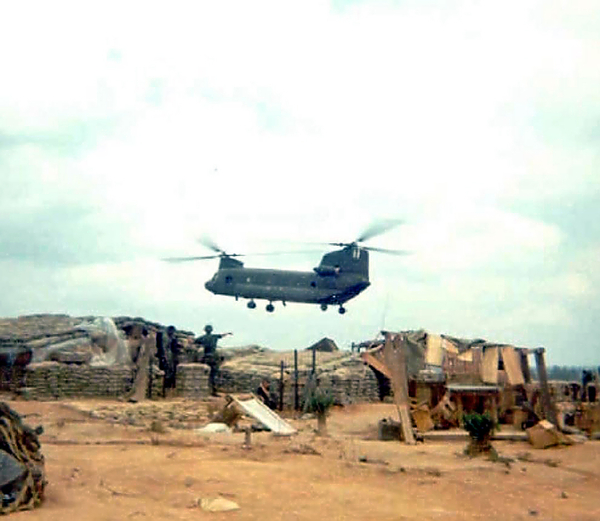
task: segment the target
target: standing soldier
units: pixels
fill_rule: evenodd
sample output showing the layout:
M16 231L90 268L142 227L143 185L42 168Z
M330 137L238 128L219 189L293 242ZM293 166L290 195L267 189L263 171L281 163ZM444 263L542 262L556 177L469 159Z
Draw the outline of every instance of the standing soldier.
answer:
M206 325L204 329L205 333L204 335L195 339L194 344L202 346L204 351L203 356L200 361L205 364L209 365L210 369L209 378L209 384L212 396L217 396L216 387L216 378L218 374L221 358L217 353L217 343L219 339L232 334L231 332L220 334L212 334L213 329L211 325Z
M179 343L175 334L176 330L174 326L168 326L167 331L166 346L164 346L164 367L165 374L164 383L165 395L168 389L175 389L176 385L176 372L179 361L180 347Z

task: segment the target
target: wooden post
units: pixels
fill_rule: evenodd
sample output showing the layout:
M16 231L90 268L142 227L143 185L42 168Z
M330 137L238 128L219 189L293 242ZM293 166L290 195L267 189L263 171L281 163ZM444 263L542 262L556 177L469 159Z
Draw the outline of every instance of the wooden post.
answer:
M492 419L493 420L495 425L498 425L498 398L496 394L492 394L490 398L491 405Z
M284 362L285 361L281 360L280 365L280 372L279 393L279 410L283 412L284 390Z
M553 405L549 390L547 374L544 355L546 349L542 348L535 349L535 358L539 381L544 415L546 419L555 425L558 425L556 412Z
M528 360L528 354L524 351L519 349L519 353L521 361L521 367L524 378L525 383L530 383L531 381L531 373Z
M458 423L460 428L464 428L464 413L463 398L462 393L456 393L457 413Z
M298 384L299 386L298 377L298 353L296 349L294 351L294 410L298 411L299 407L299 391Z
M392 375L391 382L393 392L394 400L398 410L402 430L405 443L410 444L415 444L416 442L412 428L412 423L409 408L408 386L406 361L400 337L397 334L394 338L391 334L387 333L384 348L384 353L385 361Z

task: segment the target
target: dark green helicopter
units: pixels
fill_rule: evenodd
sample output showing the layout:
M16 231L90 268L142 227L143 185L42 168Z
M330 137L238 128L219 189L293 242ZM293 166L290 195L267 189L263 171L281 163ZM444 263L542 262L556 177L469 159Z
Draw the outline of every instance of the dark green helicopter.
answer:
M369 251L379 252L397 255L404 255L405 251L362 246L360 243L385 232L402 223L394 220L375 223L351 243L326 243L342 248L325 254L319 265L309 272L286 270L246 268L243 263L235 258L245 254L228 254L207 238L200 241L204 246L215 251L217 255L194 257L182 257L163 259L172 262L177 262L220 258L218 270L205 285L206 289L215 294L249 299L247 305L251 310L257 307L254 299L263 299L269 301L265 309L269 312L274 312L273 302L280 301L285 305L289 302L319 304L323 312L331 305L336 305L340 314L345 314L344 304L364 291L369 285Z

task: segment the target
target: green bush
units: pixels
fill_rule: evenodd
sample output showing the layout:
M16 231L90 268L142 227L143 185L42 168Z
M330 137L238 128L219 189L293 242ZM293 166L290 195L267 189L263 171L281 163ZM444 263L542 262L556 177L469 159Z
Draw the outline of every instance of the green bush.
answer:
M334 402L334 398L329 390L317 389L308 400L308 411L319 415L326 414L329 409L333 406Z
M472 438L478 441L483 441L490 438L495 428L494 422L488 413L481 414L477 413L472 413L470 414L466 414L463 419L464 423L464 427L471 437Z

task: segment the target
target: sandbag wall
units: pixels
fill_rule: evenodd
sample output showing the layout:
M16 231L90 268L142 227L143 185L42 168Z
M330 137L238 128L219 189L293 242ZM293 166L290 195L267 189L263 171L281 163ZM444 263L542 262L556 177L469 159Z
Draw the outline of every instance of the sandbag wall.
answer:
M186 363L177 365L176 386L177 395L186 398L203 399L210 395L209 384L209 373L210 369L208 365L197 363Z
M355 370L343 370L323 372L317 370L317 381L320 388L331 390L336 404L345 405L350 403L379 401L379 394L377 381L372 369L359 367ZM266 370L259 372L247 372L236 370L232 368L223 368L217 381L221 392L230 393L255 393L264 377L270 382L271 396L278 404L280 395L280 375L276 372L270 372ZM284 408L293 408L295 401L295 387L293 375L284 372L283 400ZM299 400L302 404L306 383L309 378L310 370L298 372L298 390Z
M69 364L54 362L41 362L27 366L25 372L25 387L21 391L22 396L29 399L74 397L119 397L125 395L131 388L133 381L134 373L132 368L125 366L95 367L87 365ZM162 382L158 384L162 390Z
M365 366L364 370L354 371L339 371L332 373L327 373L318 376L319 383L320 387L331 390L333 396L336 404L344 405L352 403L368 401L369 402L379 401L379 392L377 380L372 370Z

